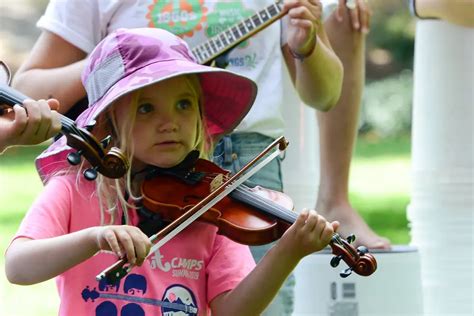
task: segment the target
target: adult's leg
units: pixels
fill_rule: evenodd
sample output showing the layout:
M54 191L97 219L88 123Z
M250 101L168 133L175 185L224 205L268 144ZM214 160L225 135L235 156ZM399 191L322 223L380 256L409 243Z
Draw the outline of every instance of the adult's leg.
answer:
M388 240L379 236L366 224L364 220L350 204L348 188L350 165L357 132L357 127L361 102L362 91L365 81L365 35L351 26L348 10L344 10L342 23L337 20L335 14L330 15L325 23L326 30L333 49L341 60L344 67L344 76L342 93L337 105L329 112L317 113L320 131L320 171L321 177L316 210L330 221L337 220L341 223L339 231L343 236L353 233L357 236L356 245L364 245L370 248L389 248L390 244Z

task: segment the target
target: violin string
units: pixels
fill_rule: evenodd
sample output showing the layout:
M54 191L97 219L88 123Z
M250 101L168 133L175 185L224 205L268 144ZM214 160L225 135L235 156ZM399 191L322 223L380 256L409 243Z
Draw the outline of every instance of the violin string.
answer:
M69 131L76 135L80 136L81 138L85 140L87 137L80 128L78 128L74 121L71 119L65 116L61 115L61 117L60 119L63 126Z
M249 192L250 188L246 186L243 188L239 187L234 189L250 200L254 200L258 207L260 207L264 210L268 211L270 214L287 221L292 224L296 219L297 216L295 212L291 211L264 197L262 197L254 193ZM240 185L243 186L245 185Z
M270 214L287 221L291 224L297 219L297 214L295 212L280 206L274 202L265 198L255 194L252 194L240 187L244 187L249 190L252 189L243 184L234 190L237 191L247 196L252 199L257 200L263 205L261 209L269 210ZM336 231L333 235L334 241L342 245L341 237Z
M296 220L296 214L292 211L285 208L281 207L273 201L269 201L268 199L255 194L250 193L251 188L244 185L242 185L235 189L235 190L249 200L253 200L262 210L266 210L276 217L281 218L290 222L291 223ZM216 176L222 173L208 173L202 180L210 180L210 181L214 180ZM231 177L225 176L223 180L226 181Z

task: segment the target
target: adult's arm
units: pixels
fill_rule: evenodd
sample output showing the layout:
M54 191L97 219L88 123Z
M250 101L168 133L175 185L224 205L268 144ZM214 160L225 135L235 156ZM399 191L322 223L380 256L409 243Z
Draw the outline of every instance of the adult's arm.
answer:
M85 62L86 53L77 47L68 42L61 37L47 30L43 31L35 44L29 57L22 65L16 74L12 83L13 87L17 89L33 99L44 99L55 98L61 103L60 113L65 113L78 101L84 97L86 93L81 81L81 75Z
M288 11L289 20L288 27L288 36L287 43L282 48L284 57L292 80L301 99L304 103L318 110L326 111L332 108L336 103L340 96L342 86L343 70L342 63L332 49L321 21L321 3L317 0L317 5L304 1L293 0L285 2L285 7ZM304 57L303 59L295 58L295 53Z
M438 18L461 26L470 27L474 27L474 1L470 0L411 0L415 13L421 18Z

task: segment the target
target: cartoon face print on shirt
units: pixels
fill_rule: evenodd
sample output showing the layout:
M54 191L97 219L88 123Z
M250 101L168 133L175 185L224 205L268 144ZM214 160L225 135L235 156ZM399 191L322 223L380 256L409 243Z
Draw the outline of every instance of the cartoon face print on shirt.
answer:
M124 289L123 289L125 294L134 295L143 295L146 293L147 287L147 283L145 278L143 275L135 274L129 274L125 280L124 285Z
M117 308L114 303L113 303L109 301L104 301L96 307L95 311L95 315L98 316L114 316L118 315L118 311Z
M106 292L111 291L113 291L118 292L120 285L120 280L119 280L114 284L108 284L106 280L107 279L103 279L99 281L99 285L98 286L100 291Z

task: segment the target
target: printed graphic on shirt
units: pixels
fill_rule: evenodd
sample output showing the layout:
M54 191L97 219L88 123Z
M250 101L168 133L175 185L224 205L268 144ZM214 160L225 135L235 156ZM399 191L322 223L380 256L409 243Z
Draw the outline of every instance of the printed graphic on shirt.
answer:
M197 43L202 43L203 40L208 39L254 14L255 10L245 8L241 1L232 1L220 3L215 3L212 12L203 4L204 0L171 1L159 1L155 0L148 8L147 18L149 22L149 26L161 28L169 31L185 39L191 38L201 31L204 39L200 39ZM256 67L257 59L257 54L251 51L243 55L241 54L237 56L233 55L229 56L227 61L230 66L244 68L252 69ZM249 44L249 39L239 44L236 48L246 48ZM191 48L195 47L190 42Z
M175 316L178 315L197 315L198 311L197 301L193 292L185 286L178 284L173 284L166 289L161 300L147 296L147 280L143 275L137 274L129 274L124 280L122 289L120 279L116 284L110 285L104 280L99 281L99 284L95 287L86 286L81 293L81 297L86 304L95 303L95 316L138 316L145 315L146 306L154 306L160 309L163 315ZM154 316L159 313L153 313ZM126 301L126 305L122 304Z
M195 33L203 30L207 38L212 37L240 21L256 13L252 10L244 8L242 2L237 1L233 1L221 3L216 3L212 12L208 12L208 8L203 4L204 0L170 1L160 1L156 0L149 6L147 16L150 27L162 28L182 37L193 37Z
M193 292L187 288L179 284L175 284L167 288L162 299L163 302L171 303L168 305L162 305L162 311L163 315L166 316L197 315L198 309L196 300Z
M186 0L164 1L155 0L149 7L147 17L150 27L165 29L177 35L193 37L194 31L201 31L206 20L207 9L203 5L203 0Z
M164 272L171 272L172 277L181 278L185 278L194 280L198 280L205 261L189 258L176 257L170 258L164 258L158 249L151 257L149 262L152 269L158 269Z
M212 37L250 16L255 13L253 10L245 9L242 3L234 1L230 1L232 2L217 3L213 12L209 14L208 19L208 26L206 29L206 34L208 37ZM239 47L244 47L241 45L246 45L247 41L242 42Z

